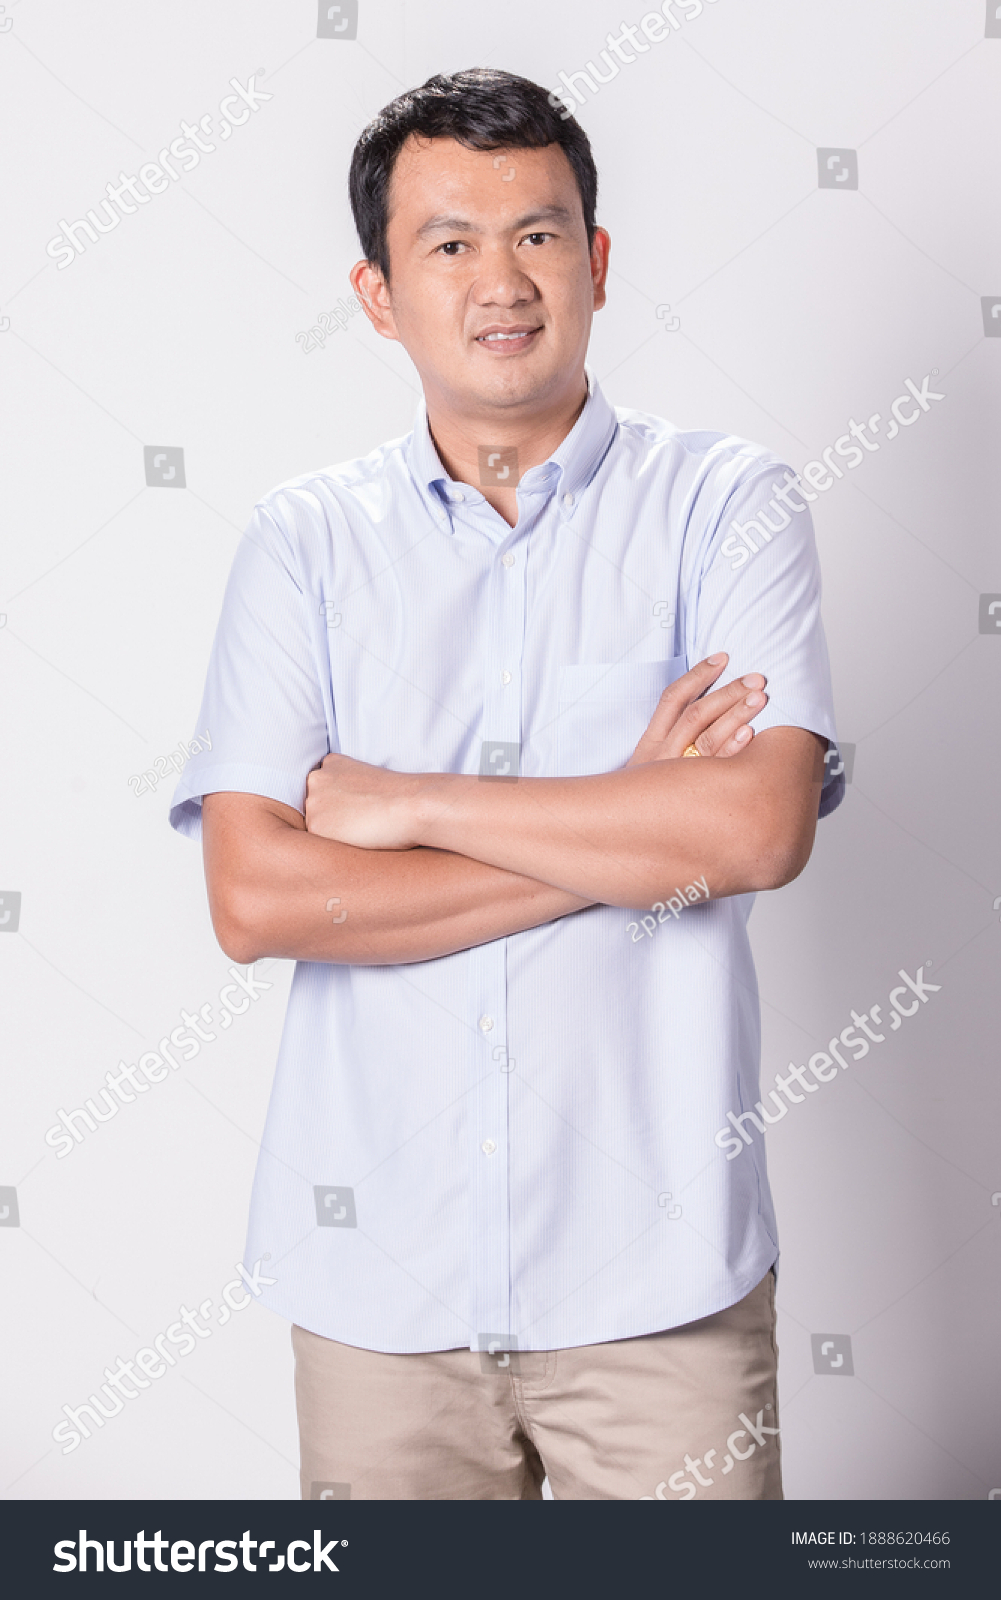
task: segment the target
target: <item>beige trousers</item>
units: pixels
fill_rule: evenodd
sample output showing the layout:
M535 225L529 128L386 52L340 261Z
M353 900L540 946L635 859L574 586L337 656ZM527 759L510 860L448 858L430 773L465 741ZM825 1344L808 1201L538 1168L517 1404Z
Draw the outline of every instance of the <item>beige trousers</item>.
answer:
M777 1391L774 1273L772 1269L739 1303L705 1318L652 1335L556 1351L512 1352L508 1362L462 1349L423 1353L380 1353L339 1343L292 1326L303 1499L539 1499L546 1475L555 1499L782 1500Z

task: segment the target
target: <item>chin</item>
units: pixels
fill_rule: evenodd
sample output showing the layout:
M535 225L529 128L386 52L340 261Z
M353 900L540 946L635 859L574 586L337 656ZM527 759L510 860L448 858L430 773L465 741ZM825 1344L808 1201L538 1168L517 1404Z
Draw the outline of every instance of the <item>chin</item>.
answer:
M512 363L511 370L499 371L491 376L491 381L484 383L481 375L475 387L480 400L489 405L512 406L528 404L547 397L560 382L560 374L552 370L548 365L544 368L538 363Z

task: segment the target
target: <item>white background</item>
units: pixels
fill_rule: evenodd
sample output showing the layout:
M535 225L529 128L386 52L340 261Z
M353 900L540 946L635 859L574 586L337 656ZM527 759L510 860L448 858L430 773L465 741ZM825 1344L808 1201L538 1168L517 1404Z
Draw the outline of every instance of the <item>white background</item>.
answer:
M2 884L23 894L20 931L0 940L5 997L0 1184L17 1185L21 1227L1 1229L5 1395L0 1487L9 1497L297 1497L299 1484L288 1325L255 1307L237 1316L69 1456L51 1438L63 1404L82 1402L114 1365L233 1278L292 967L271 964L272 989L192 1062L59 1160L43 1140L59 1106L78 1107L121 1059L132 1061L228 981L208 917L199 851L166 825L171 782L138 797L128 779L191 736L228 565L255 500L286 477L361 454L410 428L419 386L405 353L377 339L361 315L310 355L294 337L347 292L357 250L345 189L353 140L385 101L436 72L499 65L553 87L644 11L601 0L473 6L463 0L362 1L357 41L316 39L316 0L14 2L0 16L5 243L0 282L4 466ZM600 172L599 219L613 234L609 304L596 320L590 361L610 401L764 441L797 467L936 368L945 398L815 505L840 737L857 745L853 781L797 883L759 899L751 924L763 1000L763 1081L814 1051L922 962L941 988L904 1027L769 1132L769 1162L780 1227L780 1403L787 1498L985 1498L1001 1481L997 1364L1001 1222L997 1074L999 640L978 634L978 594L1001 591L996 484L1000 344L984 337L980 296L1001 295L999 131L1001 38L985 38L984 0L719 0L600 89L580 111ZM134 172L259 68L271 99L189 173L60 271L44 249L62 219L82 218L121 172ZM144 486L143 444L183 447L187 489ZM857 149L858 191L818 189L817 146ZM811 1333L851 1335L855 1377L814 1374Z

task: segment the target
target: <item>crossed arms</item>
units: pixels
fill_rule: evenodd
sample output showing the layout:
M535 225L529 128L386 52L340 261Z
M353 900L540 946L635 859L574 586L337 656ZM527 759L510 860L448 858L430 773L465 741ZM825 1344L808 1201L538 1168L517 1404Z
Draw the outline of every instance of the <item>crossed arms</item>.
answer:
M267 956L356 965L396 964L428 960L552 921L596 903L646 910L673 886L704 876L712 898L778 887L799 875L809 858L815 832L826 740L799 727L775 727L753 737L749 723L766 702L760 674L707 693L728 659L721 654L701 663L666 689L629 763L619 771L582 778L523 778L511 784L455 774L402 774L332 754L307 779L306 814L262 796L229 792L206 795L203 802L204 859L212 923L225 954L245 965ZM678 759L692 741L708 760Z

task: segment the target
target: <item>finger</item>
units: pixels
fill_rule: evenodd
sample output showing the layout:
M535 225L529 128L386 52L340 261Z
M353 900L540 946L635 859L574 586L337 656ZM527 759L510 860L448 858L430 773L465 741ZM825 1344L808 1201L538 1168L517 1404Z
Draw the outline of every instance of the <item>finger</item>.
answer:
M694 741L696 748L704 755L715 755L724 747L740 728L750 722L767 704L767 695L759 689L753 689L749 692L745 691L739 701L711 723Z
M627 765L635 765L679 756L722 715L746 699L746 692L761 689L767 681L761 673L750 673L710 693L710 686L726 656L724 651L696 666L663 691L657 706ZM748 716L760 708L760 704L749 711ZM705 685L699 694L700 681Z
M729 758L747 749L755 734L755 729L751 726L746 724L736 730L736 731L725 743L722 747L715 750L714 755L715 759Z
M719 755L726 751L731 754L736 753L746 741L744 733L750 723L767 704L768 696L760 691L752 691L702 733L694 742L696 748L702 755L713 756Z
M656 740L663 740L675 724L682 710L705 693L722 672L729 658L726 652L719 652L701 662L677 679L663 691L644 736Z
M766 700L762 693L765 680L761 674L751 673L687 707L681 714L667 742L673 748L677 741L682 740L678 752L694 742L703 753L713 753L715 743L706 737L712 727L724 717L737 713L733 729L761 709Z
M716 754L716 758L727 758L746 750L754 737L756 730L751 726L746 724L739 728L736 732Z
M707 727L744 699L749 692L759 692L765 688L767 680L761 673L751 672L739 679L735 679L695 701L686 709L694 717L699 717Z

